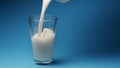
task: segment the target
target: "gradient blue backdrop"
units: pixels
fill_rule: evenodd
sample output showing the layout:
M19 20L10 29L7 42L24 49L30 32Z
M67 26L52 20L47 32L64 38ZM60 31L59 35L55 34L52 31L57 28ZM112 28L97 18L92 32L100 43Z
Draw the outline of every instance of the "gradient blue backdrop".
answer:
M71 2L63 4L58 3L54 1L51 3L46 13L48 14L55 15L58 17L55 45L54 54L54 60L52 64L48 65L35 65L33 62L32 49L30 37L29 33L29 29L28 16L35 15L39 15L41 10L42 0L0 0L0 68L120 68L120 16L120 0L72 0Z

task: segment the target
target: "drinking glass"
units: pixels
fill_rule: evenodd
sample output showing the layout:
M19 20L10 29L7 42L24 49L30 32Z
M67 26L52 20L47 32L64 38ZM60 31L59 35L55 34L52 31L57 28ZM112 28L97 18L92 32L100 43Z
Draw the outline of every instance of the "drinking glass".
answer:
M32 44L32 48L33 52L34 62L37 64L47 64L52 62L53 56L54 41L55 35L56 25L57 21L57 17L55 16L49 15L45 15L43 22L42 32L40 36L38 36L38 30L39 22L40 20L38 19L40 19L38 15L34 16L29 16L29 22L30 28L30 32ZM48 33L50 32L52 32L52 34L50 37ZM49 32L47 33L43 33L43 32L47 31ZM46 36L46 38L42 38L45 36Z

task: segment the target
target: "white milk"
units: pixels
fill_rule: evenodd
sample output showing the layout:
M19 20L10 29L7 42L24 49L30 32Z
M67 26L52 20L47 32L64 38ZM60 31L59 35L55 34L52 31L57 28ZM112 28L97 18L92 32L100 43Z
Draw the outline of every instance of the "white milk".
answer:
M43 22L45 13L47 8L51 1L52 0L43 0L42 11L41 12L39 24L38 29L38 35L40 35L42 31Z
M46 10L51 1L52 0L43 0L42 11L41 12L39 24L38 29L38 33L37 33L34 35L33 35L31 39L32 39L32 43L34 58L35 60L43 62L42 61L46 62L49 61L53 60L52 59L52 52L53 54L52 50L53 52L54 39L55 35L53 31L53 30L46 28L43 29L43 33L42 30L43 22ZM55 0L60 2L63 3L70 1L71 0Z
M37 33L32 37L32 45L33 49L34 59L38 61L50 61L52 58L52 54L53 50L54 40L55 34L54 33L51 29L45 28L44 28L42 33L41 33L39 37Z
M45 13L47 8L51 1L52 0L43 0L42 11L41 12L39 24L38 29L38 33L35 34L32 38L32 43L34 58L35 60L43 62L42 61L44 61L45 62L46 60L46 62L49 61L52 59L52 53L54 41L54 35L55 35L53 31L51 29L45 28L44 28L42 33L42 29L43 23Z

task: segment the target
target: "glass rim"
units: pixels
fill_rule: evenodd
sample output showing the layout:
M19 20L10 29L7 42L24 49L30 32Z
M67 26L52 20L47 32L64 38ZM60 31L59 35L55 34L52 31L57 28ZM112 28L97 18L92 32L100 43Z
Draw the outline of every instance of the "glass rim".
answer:
M44 17L44 21L48 21L57 20L57 16L46 14ZM31 20L36 21L40 21L40 17L39 15L33 15L28 17L30 21ZM39 19L35 19L36 17L39 18ZM46 20L46 18L47 18L47 19Z

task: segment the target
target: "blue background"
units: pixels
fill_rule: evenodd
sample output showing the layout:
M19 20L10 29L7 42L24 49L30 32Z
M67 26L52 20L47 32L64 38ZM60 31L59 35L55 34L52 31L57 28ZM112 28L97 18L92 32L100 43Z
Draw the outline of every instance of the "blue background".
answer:
M39 15L41 10L42 0L0 0L0 68L120 68L120 16L120 1L118 0L72 0L71 2L62 4L54 1L52 1L46 13L48 14L55 15L58 17L56 32L55 44L54 53L54 62L48 65L35 65L33 62L32 50L31 41L30 37L29 30L28 16L35 15Z

